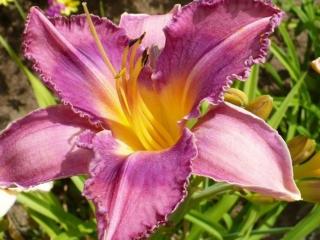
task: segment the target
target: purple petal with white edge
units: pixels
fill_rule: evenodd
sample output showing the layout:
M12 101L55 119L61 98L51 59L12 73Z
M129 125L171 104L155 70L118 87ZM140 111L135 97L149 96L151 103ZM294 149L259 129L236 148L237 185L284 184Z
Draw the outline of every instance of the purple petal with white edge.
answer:
M89 150L79 148L75 145L79 135L86 129L93 129L86 119L81 118L76 114L71 111L71 109L65 106L57 106L35 111L12 124L0 134L0 186L8 187L15 186L28 188L54 179L58 179L80 174L88 174L88 165L93 156L93 152Z
M120 21L119 26L124 29L129 37L134 39L139 37L145 32L146 34L144 38L142 43L144 47L150 47L155 44L160 50L164 47L165 43L165 35L163 31L164 27L172 20L173 15L177 13L181 6L176 4L169 13L161 15L136 14L122 13Z
M180 109L185 116L191 111L194 118L199 102L205 98L215 103L220 102L223 98L223 91L230 86L233 80L247 78L251 65L264 61L269 45L269 37L279 23L282 15L281 11L273 6L270 1L256 0L200 0L191 3L183 7L174 17L170 24L165 28L166 42L164 49L158 59L157 68L152 77L157 82L163 94L163 106L169 106L167 110L169 114L172 104L178 104L175 108ZM172 94L181 100L172 103Z
M81 15L74 16L68 19L64 17L47 18L38 8L34 7L30 11L25 29L24 44L24 48L25 56L34 63L34 69L38 72L45 83L55 91L65 104L70 104L75 110L83 115L88 115L95 123L102 119L113 119L118 112L117 107L119 104L114 85L114 78L112 73L102 59L95 42L90 32L88 24L85 16ZM124 30L120 29L114 25L107 19L91 16L100 39L104 46L110 60L116 70L120 71L122 52L128 41Z
M277 198L290 201L301 199L299 191L294 183L292 169L292 164L289 151L286 144L279 134L262 120L245 110L230 104L226 105L222 104L216 107L207 114L197 125L193 130L199 155L197 159L193 163L193 173L199 175L209 177L217 181L221 181L236 185L267 195Z
M192 134L189 130L185 130L184 134L176 145L169 149L161 151L149 152L136 152L129 155L123 144L118 142L114 139L109 131L99 132L94 139L93 144L95 154L95 158L90 165L91 178L86 182L84 195L93 200L97 208L97 214L99 235L99 239L104 240L119 239L123 240L134 239L144 237L150 233L160 224L166 221L168 214L175 210L186 194L186 187L191 171L191 161L196 157L197 153L194 143Z

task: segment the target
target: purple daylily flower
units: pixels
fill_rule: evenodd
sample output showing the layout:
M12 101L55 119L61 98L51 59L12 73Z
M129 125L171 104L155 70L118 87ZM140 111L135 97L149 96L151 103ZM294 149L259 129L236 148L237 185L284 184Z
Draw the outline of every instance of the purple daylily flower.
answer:
M62 10L66 7L64 5L53 0L48 0L48 4L49 6L47 10L46 9L46 14L51 17L53 17L57 15L61 15Z
M284 200L300 200L300 194L293 180L291 160L287 147L280 135L262 120L241 108L222 102L223 92L236 79L245 79L252 64L264 61L269 42L268 38L280 21L282 13L268 1L246 0L199 0L182 7L176 6L169 14L152 16L144 14L123 14L118 27L105 18L81 15L74 16L69 19L60 17L47 19L38 8L31 8L26 27L24 47L26 57L34 62L34 68L49 87L55 91L64 104L36 111L10 125L0 136L0 185L7 187L14 185L28 187L52 180L79 174L89 174L84 193L86 197L93 200L97 209L99 239L134 239L145 236L156 228L184 199L189 176L194 174L208 177L216 181L223 181ZM209 112L191 129L186 128L186 119L199 116L198 108L203 100L211 102L212 106Z

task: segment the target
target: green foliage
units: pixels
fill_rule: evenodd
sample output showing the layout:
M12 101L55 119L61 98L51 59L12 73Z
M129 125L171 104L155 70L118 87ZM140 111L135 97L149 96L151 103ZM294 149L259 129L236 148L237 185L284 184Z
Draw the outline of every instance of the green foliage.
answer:
M320 76L313 72L309 65L312 60L320 56L320 5L311 0L296 1L292 0L277 0L278 5L288 14L286 20L281 24L273 38L270 55L267 63L254 67L249 78L245 83L236 82L234 86L244 91L250 100L262 94L270 94L274 100L274 110L268 122L271 126L279 131L285 139L290 140L294 135L301 134L314 138L320 143L320 90L319 86ZM196 240L201 239L254 240L261 240L271 236L275 239L292 240L301 240L320 229L320 205L314 205L313 209L303 217L299 216L298 222L294 222L286 216L286 211L291 205L287 203L271 201L258 201L250 199L247 193L223 183L217 183L198 177L193 177L190 186L188 197L171 217L169 222L150 237L155 240L168 239L174 235L176 239ZM30 217L36 224L42 234L54 240L75 239L96 239L96 226L93 203L84 204L73 199L82 199L81 192L84 186L85 177L72 177L70 181L59 181L55 186L53 193L23 193L18 196L18 202L26 208ZM56 100L49 91L29 69L1 35L0 43L20 69L27 77L33 90L36 99L40 107L44 107L56 104ZM0 225L0 239L4 237L7 227L6 220L1 220ZM25 15L17 1L16 3L21 16ZM100 13L105 14L102 1L100 1ZM279 224L280 221L287 221L286 228ZM189 123L191 128L195 123L196 119ZM204 105L201 110L206 111L208 107ZM310 206L305 203L301 203L302 206Z

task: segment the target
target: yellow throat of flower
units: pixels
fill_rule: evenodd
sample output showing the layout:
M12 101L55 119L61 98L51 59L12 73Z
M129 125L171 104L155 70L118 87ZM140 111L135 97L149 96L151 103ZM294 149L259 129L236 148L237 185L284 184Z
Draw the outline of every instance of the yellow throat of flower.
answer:
M175 144L177 140L177 133L171 133L168 131L165 123L158 120L153 112L144 100L139 90L138 77L147 60L147 49L141 54L137 54L144 36L144 34L139 38L131 42L123 51L121 68L118 72L112 64L99 38L89 13L86 3L83 3L83 7L87 18L91 33L94 39L104 62L114 76L116 91L121 108L120 110L119 121L109 121L108 123L111 130L115 137L130 146L132 151L139 150L159 150L167 148Z

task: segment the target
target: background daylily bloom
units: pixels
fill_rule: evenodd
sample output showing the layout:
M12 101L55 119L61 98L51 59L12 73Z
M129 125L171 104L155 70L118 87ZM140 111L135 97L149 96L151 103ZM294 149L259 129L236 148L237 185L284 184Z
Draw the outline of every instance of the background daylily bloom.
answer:
M76 0L48 0L49 7L48 8L46 11L46 13L47 15L52 17L58 15L65 15L67 16L73 13L77 12L78 8L79 4L80 6L80 1Z
M0 184L7 187L17 185L26 187L77 174L90 174L85 186L84 194L96 204L97 212L99 239L134 239L146 236L167 219L185 197L188 178L192 173L239 186L284 200L300 200L300 194L293 180L291 161L288 149L279 134L262 120L244 109L222 102L224 92L234 80L246 78L251 66L264 60L269 42L268 37L279 23L282 12L265 1L242 0L224 1L220 0L208 1L193 1L184 7L177 6L168 14L155 16L127 14L122 15L119 28L106 19L87 14L65 18L46 18L38 8L31 8L26 27L24 47L26 57L34 62L34 69L39 73L43 80L61 99L62 105L36 111L9 126L0 136ZM212 104L211 110L190 130L185 125L187 119L199 116L199 106L205 99Z
M14 1L12 0L0 0L0 5L2 5L6 6L10 3Z

